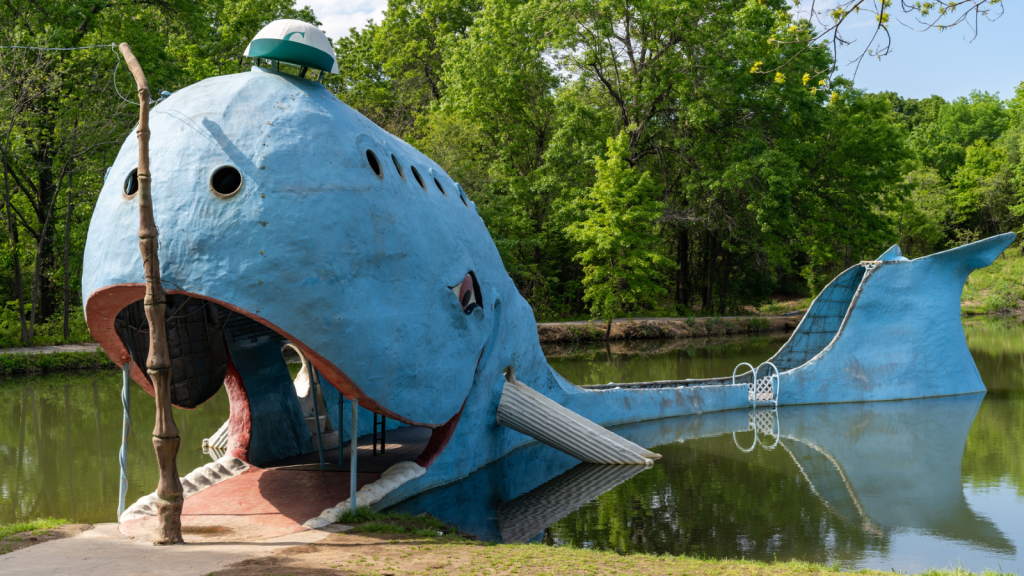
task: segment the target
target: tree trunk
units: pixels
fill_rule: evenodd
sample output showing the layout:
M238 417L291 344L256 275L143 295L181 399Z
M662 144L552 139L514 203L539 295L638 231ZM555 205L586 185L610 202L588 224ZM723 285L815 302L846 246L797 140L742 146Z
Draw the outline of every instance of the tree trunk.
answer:
M52 294L50 290L44 290L43 283L50 284L49 280L43 278L42 271L43 267L48 260L44 256L51 244L48 239L47 235L54 208L67 166L61 172L61 176L57 184L57 192L52 193L40 228L34 264L31 311L29 325L29 341L33 340L35 331L37 314L40 319L47 318L50 309L49 302ZM74 151L77 138L77 119L76 122L76 131L73 136L71 150Z
M716 256L716 252L712 246L712 235L709 233L705 233L705 265L706 269L704 290L702 300L702 312L706 313L713 312L714 278L714 261Z
M729 250L724 250L723 262L720 268L721 279L719 285L719 315L726 315L726 307L729 288L729 282L731 275L731 266L732 254Z
M677 245L677 263L678 267L677 276L677 285L676 302L688 307L690 303L689 286L689 269L688 265L689 251L689 236L686 230L680 230L678 234Z
M150 131L148 127L150 94L147 81L141 67L127 43L122 43L119 48L137 84L140 103L140 118L137 130L139 145L139 159L137 175L139 185L138 198L140 219L139 244L145 270L146 290L144 305L150 329L150 349L147 361L147 371L153 383L156 403L156 415L152 441L156 452L159 470L159 479L156 493L159 524L155 545L184 543L181 530L181 513L183 505L183 488L178 477L176 457L180 443L179 431L174 422L170 397L171 371L166 326L166 296L161 283L158 249L158 230L155 224L151 193L151 176L149 168L149 147Z
M68 186L66 192L66 215L64 241L64 271L63 294L63 335L65 343L70 341L69 318L69 293L70 274L69 270L70 260L70 234L72 207L71 196L73 188L72 176L69 173L68 180Z
M609 316L607 323L605 338L605 339L607 343L610 339L610 332L612 327L613 317Z
M21 343L29 345L29 337L26 324L25 303L22 269L21 270L18 227L13 215L11 206L10 177L8 170L7 153L9 149L10 133L14 118L9 128L3 153L4 186L4 201L9 237L12 246L15 290L18 302L19 311Z

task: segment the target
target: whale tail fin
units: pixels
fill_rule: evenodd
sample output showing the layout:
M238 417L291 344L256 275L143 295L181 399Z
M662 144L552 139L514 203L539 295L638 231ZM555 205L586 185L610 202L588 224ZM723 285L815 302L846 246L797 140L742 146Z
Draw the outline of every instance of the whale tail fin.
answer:
M972 271L989 266L1004 251L1012 244L1016 237L1015 232L1008 232L921 258L922 259L932 259L936 261L944 261L961 266L964 272L968 274Z

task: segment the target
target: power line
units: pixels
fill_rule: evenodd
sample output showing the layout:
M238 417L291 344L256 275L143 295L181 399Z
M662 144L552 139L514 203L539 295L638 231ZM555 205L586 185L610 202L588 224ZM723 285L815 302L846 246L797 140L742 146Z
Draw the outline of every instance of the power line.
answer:
M47 51L66 51L99 48L113 48L117 45L112 43L113 44L96 45L76 47L57 48L30 46L0 46L0 49L23 49Z

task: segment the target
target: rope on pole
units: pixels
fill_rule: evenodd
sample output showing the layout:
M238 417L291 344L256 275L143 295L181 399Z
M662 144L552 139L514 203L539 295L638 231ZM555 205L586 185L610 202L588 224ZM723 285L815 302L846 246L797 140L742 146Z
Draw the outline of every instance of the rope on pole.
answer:
M131 429L130 406L130 371L131 363L130 361L123 364L123 387L121 397L123 408L123 419L122 440L119 453L120 475L119 494L117 516L119 522L125 508L125 502L127 490L126 459L127 444Z

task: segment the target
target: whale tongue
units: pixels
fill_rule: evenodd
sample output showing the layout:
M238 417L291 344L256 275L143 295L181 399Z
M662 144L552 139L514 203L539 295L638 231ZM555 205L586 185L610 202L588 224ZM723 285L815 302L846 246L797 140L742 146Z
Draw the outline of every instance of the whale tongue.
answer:
M504 385L497 410L497 423L517 431L585 462L599 464L636 464L650 466L660 455L649 451L593 422L571 411L515 379L514 374L509 373Z

